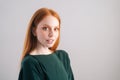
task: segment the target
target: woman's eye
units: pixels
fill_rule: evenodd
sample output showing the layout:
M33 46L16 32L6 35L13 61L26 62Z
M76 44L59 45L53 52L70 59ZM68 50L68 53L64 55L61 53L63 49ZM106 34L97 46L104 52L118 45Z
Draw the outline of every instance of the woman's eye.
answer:
M57 31L60 29L58 28L53 29L56 31Z
M42 29L45 31L49 30L48 29L48 27L43 27Z

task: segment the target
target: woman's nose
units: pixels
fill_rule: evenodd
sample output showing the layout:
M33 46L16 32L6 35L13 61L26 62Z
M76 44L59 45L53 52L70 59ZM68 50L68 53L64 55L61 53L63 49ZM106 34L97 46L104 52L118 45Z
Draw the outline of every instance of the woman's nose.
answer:
M51 29L48 36L51 37L54 35L54 31L52 30Z

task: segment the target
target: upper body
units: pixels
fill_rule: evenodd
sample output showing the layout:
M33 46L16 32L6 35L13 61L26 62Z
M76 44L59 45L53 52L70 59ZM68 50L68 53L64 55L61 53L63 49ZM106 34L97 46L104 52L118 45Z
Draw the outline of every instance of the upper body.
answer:
M69 56L68 55L65 51L61 50L58 50L53 53L48 55L28 55L23 59L21 69L19 76L19 80L74 80L73 73L71 68Z
M60 23L61 23L59 15L54 11L50 9L46 8L42 8L38 10L37 10L32 17L28 26L23 50L21 63L22 63L20 72L19 76L19 80L74 80L73 75L70 64L70 61L68 55L65 51L61 50L56 50L57 47L59 43L60 37Z

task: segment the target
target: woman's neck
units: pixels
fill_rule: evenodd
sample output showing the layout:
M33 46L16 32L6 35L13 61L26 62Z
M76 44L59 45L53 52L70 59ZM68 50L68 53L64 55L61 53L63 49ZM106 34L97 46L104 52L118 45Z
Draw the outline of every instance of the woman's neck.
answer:
M48 47L38 46L29 54L34 55L47 55L52 53L52 52Z

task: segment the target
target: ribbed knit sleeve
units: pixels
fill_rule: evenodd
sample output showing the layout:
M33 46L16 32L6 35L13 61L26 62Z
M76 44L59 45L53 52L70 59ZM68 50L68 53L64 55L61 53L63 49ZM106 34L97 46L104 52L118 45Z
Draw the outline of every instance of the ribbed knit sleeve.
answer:
M22 62L21 68L18 80L43 80L44 74L43 76L42 70L39 65L39 69L38 67L38 63L37 62L33 57L29 56L27 57L25 57L25 58Z
M64 65L65 68L68 75L68 80L74 80L74 77L73 72L71 67L70 60L69 56L67 52L63 50L58 50L57 53L57 55Z

